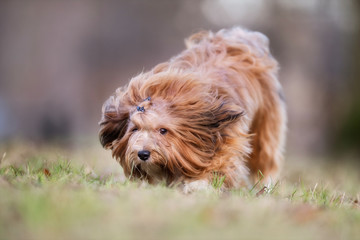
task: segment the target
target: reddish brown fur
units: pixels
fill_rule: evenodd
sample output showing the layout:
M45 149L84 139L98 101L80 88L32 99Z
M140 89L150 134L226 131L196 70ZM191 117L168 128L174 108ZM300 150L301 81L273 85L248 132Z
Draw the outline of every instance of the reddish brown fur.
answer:
M200 180L210 181L215 173L226 176L225 187L236 188L247 183L249 169L251 178L256 179L260 170L267 181L277 176L282 160L286 126L286 118L285 105L280 96L281 87L277 77L277 63L269 53L267 38L260 33L247 31L240 28L234 28L229 30L222 30L216 33L208 32L200 32L186 40L187 49L169 61L155 66L151 71L143 73L132 79L127 87L121 88L104 104L100 135L103 146L112 150L113 155L120 163L129 178L139 178L154 183L165 180L168 184L182 182L188 183ZM151 151L151 157L147 162L139 160L137 152L145 149ZM161 128L169 130L164 136L158 132ZM138 111L137 106L144 107L145 111ZM150 96L152 100L144 100Z

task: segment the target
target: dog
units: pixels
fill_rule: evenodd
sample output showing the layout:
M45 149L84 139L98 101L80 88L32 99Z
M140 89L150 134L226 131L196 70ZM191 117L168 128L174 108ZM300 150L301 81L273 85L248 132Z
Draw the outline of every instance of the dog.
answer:
M258 180L268 183L277 178L282 165L287 118L282 89L277 77L278 62L270 55L268 38L261 33L236 27L231 29L224 29L217 32L205 31L198 32L185 40L186 49L178 55L131 79L127 86L119 88L103 105L100 126L100 142L105 149L111 149L112 155L121 165L127 178L132 180L139 179L151 184L164 183L168 186L181 186L185 193L210 187L216 178L222 179L222 189L235 189L245 187Z

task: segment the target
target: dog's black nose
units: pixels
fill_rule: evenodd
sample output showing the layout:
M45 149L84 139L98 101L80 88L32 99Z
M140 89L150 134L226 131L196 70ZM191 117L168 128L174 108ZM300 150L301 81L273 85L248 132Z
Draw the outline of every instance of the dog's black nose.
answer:
M138 156L141 160L146 161L150 156L150 152L146 150L143 150L138 152Z

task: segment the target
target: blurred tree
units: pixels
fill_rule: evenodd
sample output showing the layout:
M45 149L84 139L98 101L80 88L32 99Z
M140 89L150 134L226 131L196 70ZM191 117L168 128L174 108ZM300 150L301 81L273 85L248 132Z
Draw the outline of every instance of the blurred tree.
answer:
M359 47L360 39L360 17L356 18L357 23L353 23L357 28L351 41L351 51L349 54L351 58L349 72L350 83L348 86L347 92L348 96L343 96L344 98L351 98L347 100L349 107L345 113L345 117L341 123L339 128L334 139L334 144L333 149L338 150L341 152L348 151L352 151L353 153L360 154L360 96L359 92L360 88L360 45ZM360 14L360 0L354 0L354 8L355 6L358 17Z

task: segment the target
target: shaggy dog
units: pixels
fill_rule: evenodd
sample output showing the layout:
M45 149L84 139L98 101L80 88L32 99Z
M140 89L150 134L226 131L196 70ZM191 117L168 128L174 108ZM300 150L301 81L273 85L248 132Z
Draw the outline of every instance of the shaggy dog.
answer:
M106 101L102 110L100 137L101 144L107 149L112 149L112 155L119 161L127 178L144 180L152 184L164 182L169 186L175 185L182 186L185 193L210 186L214 178L222 177L224 189L243 187L260 178L267 183L277 177L282 161L286 127L286 112L280 84L277 78L278 64L270 54L267 37L260 33L237 28L233 28L215 33L205 31L194 34L186 40L187 49L168 61L157 65L150 71L134 77L127 86L117 89L115 94Z

